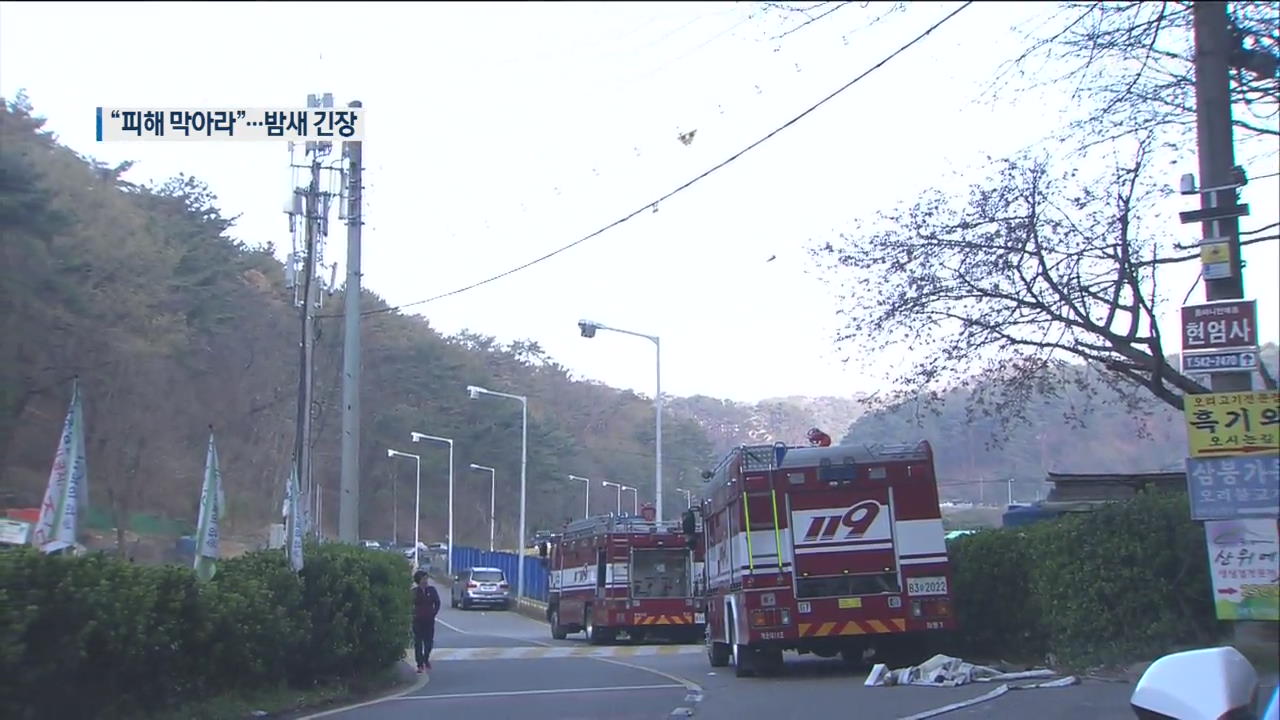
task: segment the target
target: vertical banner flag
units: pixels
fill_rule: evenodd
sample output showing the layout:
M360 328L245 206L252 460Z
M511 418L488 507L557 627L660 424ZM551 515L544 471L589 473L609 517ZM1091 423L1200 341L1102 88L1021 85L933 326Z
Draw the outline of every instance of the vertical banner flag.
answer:
M203 484L199 509L194 566L197 577L205 581L210 580L216 572L216 563L219 556L220 524L224 500L219 463L213 434L211 433L208 446Z
M87 490L87 466L85 450L82 405L78 379L73 384L72 398L57 449L38 520L32 534L31 545L47 553L75 546L80 506Z
M288 494L289 499L288 528L288 555L293 571L301 571L303 567L303 542L304 530L300 508L300 492L297 467L295 463L291 473Z

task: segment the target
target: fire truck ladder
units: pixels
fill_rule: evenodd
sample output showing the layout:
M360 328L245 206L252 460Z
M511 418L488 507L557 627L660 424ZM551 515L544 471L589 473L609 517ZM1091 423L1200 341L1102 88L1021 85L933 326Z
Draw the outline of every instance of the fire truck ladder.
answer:
M646 534L654 534L659 532L678 533L682 530L680 521L647 521L642 518L633 516L609 516L596 516L573 521L564 528L562 535L567 538L573 538L613 533Z
M772 513L772 527L775 539L776 570L780 575L783 571L783 549L781 543L777 499L774 478L776 467L774 448L771 444L758 446L742 446L742 468L743 472L765 470L769 472L770 486L769 490ZM749 568L753 574L755 570L755 557L751 537L752 523L750 515L749 497L744 486L743 495L744 518L747 529L746 536Z

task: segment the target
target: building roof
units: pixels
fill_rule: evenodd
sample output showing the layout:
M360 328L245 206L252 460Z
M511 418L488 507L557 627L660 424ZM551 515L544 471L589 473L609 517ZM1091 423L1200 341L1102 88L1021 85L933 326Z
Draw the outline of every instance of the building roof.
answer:
M1185 492L1187 487L1185 472L1157 472L1122 474L1112 473L1090 474L1054 473L1050 472L1047 479L1053 485L1046 502L1068 504L1129 499L1151 486L1159 489Z

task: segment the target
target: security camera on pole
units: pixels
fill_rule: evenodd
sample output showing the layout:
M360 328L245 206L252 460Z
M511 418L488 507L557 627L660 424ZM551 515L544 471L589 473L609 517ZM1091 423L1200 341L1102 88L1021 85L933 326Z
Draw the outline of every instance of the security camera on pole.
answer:
M419 562L420 534L421 465L421 459L419 455L401 452L391 449L387 449L388 458L400 457L411 458L415 460L416 478L414 531L414 572L421 566Z
M661 380L661 350L660 337L607 326L597 322L583 319L578 322L581 336L585 338L593 338L598 330L606 330L648 339L655 344L655 358L656 380L655 401L656 423L655 454L656 465L655 472L654 506L656 517L660 522L663 518L662 455L662 403Z
M447 517L446 559L447 573L451 578L453 574L454 514L454 443L453 439L429 435L417 432L410 432L411 440L416 443L422 440L429 440L448 444L449 452L448 502Z
M525 540L526 525L527 455L527 397L518 395L489 390L478 386L468 386L467 391L470 399L477 400L483 395L488 395L516 400L521 403L522 417L521 463L520 484L520 500L518 530L519 536L517 547L519 552L523 551ZM524 571L525 565L522 554L517 569L517 598L524 598Z
M490 552L495 552L495 530L496 524L495 520L496 510L496 472L494 468L487 466L471 463L470 468L476 471L489 472L491 481L491 497L489 519L490 528L489 547Z
M574 480L583 481L586 486L586 495L584 505L584 517L590 517L590 484L591 482L589 478L579 476L570 474L569 479Z

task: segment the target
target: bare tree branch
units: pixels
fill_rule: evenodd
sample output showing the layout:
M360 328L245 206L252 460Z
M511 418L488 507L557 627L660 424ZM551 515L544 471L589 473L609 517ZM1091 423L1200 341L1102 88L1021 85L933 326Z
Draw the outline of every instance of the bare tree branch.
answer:
M1142 142L1128 167L1119 168L1110 181L1083 180L1074 173L1056 175L1047 159L1027 156L1003 162L988 180L971 187L967 197L956 201L934 189L909 207L884 212L870 224L812 251L839 292L845 321L839 343L858 348L863 356L898 350L909 341L910 356L877 403L887 406L926 391L933 397L981 372L984 385L998 386L999 400L981 409L988 413L998 406L1002 422L1017 416L1018 403L1028 401L1032 384L1040 394L1058 392L1066 383L1081 386L1081 366L1067 367L1069 357L1101 371L1107 388L1131 409L1141 408L1153 398L1180 410L1184 394L1206 391L1201 385L1180 372L1165 354L1157 318L1161 299L1154 284L1154 267L1170 240L1144 226L1140 210L1168 191L1147 178L1153 143Z

